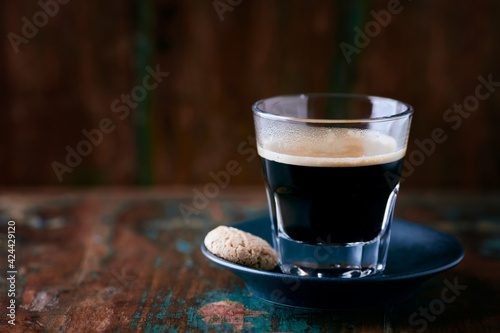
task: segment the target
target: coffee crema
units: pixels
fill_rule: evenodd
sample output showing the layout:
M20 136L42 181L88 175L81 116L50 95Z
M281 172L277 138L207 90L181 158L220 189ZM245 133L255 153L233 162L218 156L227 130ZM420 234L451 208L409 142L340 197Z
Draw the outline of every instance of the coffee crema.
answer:
M323 129L312 129L308 136L300 135L287 135L286 139L282 137L276 138L271 138L257 145L259 155L265 159L281 163L302 166L331 167L350 167L389 163L403 158L406 149L398 149L395 139L391 137L372 130L363 130L340 128Z

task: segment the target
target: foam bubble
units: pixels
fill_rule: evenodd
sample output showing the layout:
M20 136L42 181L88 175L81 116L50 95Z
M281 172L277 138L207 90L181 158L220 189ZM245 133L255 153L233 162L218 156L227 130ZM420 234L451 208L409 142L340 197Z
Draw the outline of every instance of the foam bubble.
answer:
M258 145L258 152L261 157L278 162L295 165L310 166L362 166L387 163L395 161L403 157L406 149L398 149L395 139L376 131L340 128L311 128L309 135L288 133L283 136L264 138Z

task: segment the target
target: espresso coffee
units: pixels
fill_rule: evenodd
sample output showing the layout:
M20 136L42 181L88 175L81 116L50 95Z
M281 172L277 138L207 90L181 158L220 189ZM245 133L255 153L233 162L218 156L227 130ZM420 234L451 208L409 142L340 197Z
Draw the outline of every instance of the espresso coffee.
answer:
M345 244L371 241L381 233L385 219L386 209L390 197L398 183L403 162L404 150L398 150L396 142L393 138L373 131L339 128L323 131L321 135L303 136L282 141L274 140L259 143L258 150L261 160L263 174L270 200L270 204L275 230L283 233L292 240L312 244ZM389 182L387 175L391 175Z

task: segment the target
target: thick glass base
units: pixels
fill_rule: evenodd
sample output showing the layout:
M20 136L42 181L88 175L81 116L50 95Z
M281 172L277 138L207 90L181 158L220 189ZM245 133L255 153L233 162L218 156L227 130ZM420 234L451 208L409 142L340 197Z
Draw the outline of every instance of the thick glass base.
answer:
M336 245L325 245L323 244L313 245L295 241L284 235L279 235L277 241L279 250L280 260L279 264L281 269L284 273L303 276L349 278L370 276L382 271L385 267L385 261L387 253L387 247L389 239L389 228L386 228L386 232L370 242Z
M348 278L363 277L376 274L379 271L375 268L346 267L336 267L315 269L307 268L303 265L300 264L296 265L281 265L282 270L289 274L297 275L302 276L325 277ZM339 265L332 265L335 266L341 266Z

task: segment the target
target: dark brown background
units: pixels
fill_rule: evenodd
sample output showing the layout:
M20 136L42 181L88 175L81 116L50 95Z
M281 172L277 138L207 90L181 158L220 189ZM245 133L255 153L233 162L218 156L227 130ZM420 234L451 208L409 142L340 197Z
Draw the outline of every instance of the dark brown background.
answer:
M413 140L429 138L434 127L441 127L449 138L409 176L404 184L405 188L453 188L469 190L497 190L500 184L500 93L496 91L456 130L442 120L445 111L474 93L480 75L500 82L500 1L400 1L404 9L348 64L339 47L341 41L354 45L354 27L364 29L365 23L373 19L369 11L387 9L387 1L291 1L243 0L220 19L211 0L169 1L111 0L69 1L16 53L6 35L11 32L21 35L24 15L30 20L41 9L37 1L0 1L2 43L0 47L0 143L0 185L60 185L51 165L55 161L64 163L67 145L74 148L83 139L82 130L97 128L101 119L110 118L117 127L71 172L64 174L63 185L155 184L201 184L210 180L209 173L225 169L228 161L234 159L242 166L242 172L231 179L231 185L248 185L261 183L258 160L247 162L236 147L254 133L250 107L258 99L278 94L331 91L373 94L400 99L413 105L416 109L408 152L417 149ZM111 109L112 102L141 82L147 65L171 74L123 121Z

